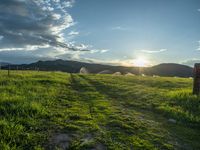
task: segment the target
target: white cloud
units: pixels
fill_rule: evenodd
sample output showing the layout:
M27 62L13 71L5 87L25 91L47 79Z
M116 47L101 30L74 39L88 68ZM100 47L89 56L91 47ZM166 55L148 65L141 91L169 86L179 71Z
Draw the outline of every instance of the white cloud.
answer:
M105 53L109 51L108 49L92 49L94 50L90 50L90 52L91 54L96 53Z
M0 52L3 51L17 51L15 50L22 51L33 51L39 49L50 48L50 45L46 44L47 45L27 45L24 47L17 47L19 48L14 47L2 48L0 48Z
M75 0L35 0L31 1L21 0L16 0L21 2L15 6L15 2L11 6L1 3L0 2L1 11L7 15L1 16L5 20L7 21L1 22L0 35L0 58L8 61L13 61L10 55L17 60L18 57L21 62L21 55L23 56L23 60L26 57L31 60L41 57L48 59L60 58L63 59L67 58L72 55L77 59L82 55L88 53L88 55L94 53L105 53L109 50L105 49L93 49L91 45L81 44L76 43L71 41L74 36L80 33L76 31L70 31L68 28L76 24L75 23L72 17L68 12L68 9L74 5ZM11 30L9 27L10 24L15 24ZM10 12L11 8L16 6L16 9ZM72 39L67 39L67 34L65 33L69 33L68 36ZM12 18L13 15L16 18ZM65 30L69 30L68 32Z
M76 58L72 56L72 60L76 60L84 62L93 63L100 64L111 65L116 66L120 66L133 67L134 66L133 61L132 59L125 59L127 60L121 59L111 59L113 60L107 59L101 59L86 57L81 57L81 56L80 54L77 58L79 59L76 59Z
M198 41L198 48L196 50L200 51L200 41Z
M90 45L81 44L77 46L74 46L75 48L79 50L83 50L87 49L91 47Z
M121 26L114 26L116 27L112 27L111 30L119 30L124 31L129 29Z
M52 14L53 19L58 20L61 18L61 14L54 13L56 14Z
M100 50L100 53L105 53L109 51L108 49L103 49L105 50Z
M140 50L141 52L148 53L158 53L163 52L168 50L166 49L162 49L158 50Z
M54 2L59 3L61 1L59 0L53 0Z
M67 34L71 36L74 35L79 35L79 32L75 31L72 31Z
M64 1L62 4L62 6L66 8L70 7L74 7L73 6L75 2L75 0L72 0L68 1Z
M200 12L200 8L198 9L196 10Z
M74 25L74 22L72 16L67 13L66 14L62 16L62 20L61 24L58 24L51 27L50 30L51 30L53 34L57 34L62 32L64 30Z
M200 63L200 59L198 58L192 58L190 59L185 60L179 63L182 63L180 64L187 65L193 67L195 63Z
M6 13L2 17L7 21L2 21L1 24L0 33L2 33L3 39L1 36L1 42L0 49L9 50L17 49L15 50L25 49L29 45L38 45L38 47L43 46L41 45L47 44L53 48L58 47L63 47L67 48L66 46L67 41L64 37L65 30L74 25L75 24L71 15L67 11L66 7L62 5L65 1L70 7L76 1L72 0L63 1L59 0L32 0L34 1L17 0L17 5L15 5L15 1L7 3L0 3L1 11ZM15 24L14 28L9 28L9 24ZM14 8L12 7L16 8L12 11L9 11ZM18 11L22 9L24 11ZM11 17L15 16L15 18Z
M0 41L5 37L1 35L0 35Z

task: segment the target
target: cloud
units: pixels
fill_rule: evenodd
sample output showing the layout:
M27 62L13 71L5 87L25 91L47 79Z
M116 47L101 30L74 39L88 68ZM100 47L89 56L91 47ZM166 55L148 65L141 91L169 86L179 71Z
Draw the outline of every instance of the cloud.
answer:
M92 49L90 52L90 54L99 53L103 54L104 53L108 52L110 50L102 49Z
M5 37L1 35L0 35L0 41Z
M48 44L46 45L26 45L26 46L22 48L23 47L19 48L2 48L1 47L0 52L3 51L17 51L15 50L20 51L31 51L39 49L48 48L50 47Z
M42 49L42 52L40 49L40 53L39 53L35 51L18 50L15 50L11 51L0 51L0 62L8 62L8 59L10 63L18 63L16 64L27 63L34 62L40 60L49 60L52 58L50 57L45 54L46 55L41 54L44 53ZM49 51L48 52L49 54Z
M200 8L198 9L196 10L200 12Z
M80 58L77 60L90 63L100 64L111 65L116 66L120 66L133 67L134 65L133 59L111 59L113 60L107 59L103 59L105 60L93 58L83 57L85 58ZM71 59L73 60L76 58ZM151 64L152 65L147 65L149 66L153 65Z
M3 61L15 63L26 63L39 60L56 59L66 59L71 58L78 59L78 58L82 59L84 54L103 53L109 51L105 49L93 49L91 45L82 44L78 44L75 42L70 42L70 40L66 38L66 30L70 30L69 28L76 24L71 16L68 12L69 8L73 7L75 0L1 0L0 3L0 61ZM70 37L71 36L77 35L80 33L76 31L68 31Z
M101 52L99 53L105 53L109 51L108 49L104 49L99 51Z
M111 30L115 30L124 31L129 29L121 26L114 26L116 27L112 27Z
M91 61L96 59L92 58L88 58L88 56L90 56L95 53L99 53L100 54L108 52L110 50L104 49L92 49L93 46L91 45L86 45L82 44L78 46L75 47L78 49L90 49L89 53L88 51L66 51L62 53L61 53L55 57L56 59L73 60L85 62L96 63L104 63L105 61L106 60L102 60L98 59L98 61ZM62 51L60 48L59 51ZM73 42L72 45L74 44Z
M66 31L72 26L76 24L71 16L68 12L69 8L73 7L75 0L1 0L0 3L0 61L3 61L17 63L23 63L35 61L40 59L44 60L49 59L57 59L62 56L62 58L67 59L67 55L77 58L81 55L85 54L86 52L90 53L94 53L94 50L87 50L92 47L84 44L76 44L75 42L71 42L65 37ZM77 35L80 33L75 31L70 31L69 35Z
M92 46L89 45L81 44L73 47L76 47L74 48L81 50L87 49Z
M65 1L67 0L0 0L0 34L1 32L0 41L0 51L9 50L21 50L31 46L41 48L47 45L52 48L59 47L65 48L69 50L77 50L73 47L69 47L64 38L63 32L67 29L75 24L73 19L71 15L67 12L67 8L72 7L75 1L71 0Z
M154 53L158 53L163 52L168 50L166 49L161 49L159 50L140 50L141 52L148 53L152 53L150 54Z
M198 48L195 50L200 51L200 41L198 41Z
M71 36L75 35L79 35L79 32L75 31L72 31L67 34Z
M113 60L108 59L104 59L104 60L96 58L86 57L84 56L83 58L81 54L74 53L74 54L69 55L69 54L67 55L59 56L59 58L64 59L72 60L84 62L90 63L101 64L109 65L120 66L129 66L129 67L133 66L133 62L132 64L133 60L132 59L128 60L129 59L124 60L120 59L111 59ZM82 53L81 51L80 53Z
M189 59L181 62L181 64L187 65L193 67L195 63L200 63L200 59L196 58L191 58L193 59Z
M52 14L53 19L55 20L59 20L61 17L61 15L59 14L54 13L56 14Z
M73 6L75 2L75 0L69 0L71 1L66 1L62 2L62 6L67 7L73 7Z

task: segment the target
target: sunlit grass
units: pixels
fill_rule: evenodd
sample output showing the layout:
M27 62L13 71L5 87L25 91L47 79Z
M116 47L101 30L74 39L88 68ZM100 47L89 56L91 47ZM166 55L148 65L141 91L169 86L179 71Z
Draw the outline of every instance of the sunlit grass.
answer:
M94 148L105 149L126 149L184 149L200 149L199 141L200 137L199 133L200 129L200 98L196 96L192 95L192 80L183 78L146 77L134 76L93 75L87 75L69 74L58 72L15 71L11 71L9 77L6 71L0 71L0 149L52 149L61 148L66 145L68 149L90 149ZM65 142L57 140L57 136L68 136ZM168 119L174 119L177 123L170 123Z

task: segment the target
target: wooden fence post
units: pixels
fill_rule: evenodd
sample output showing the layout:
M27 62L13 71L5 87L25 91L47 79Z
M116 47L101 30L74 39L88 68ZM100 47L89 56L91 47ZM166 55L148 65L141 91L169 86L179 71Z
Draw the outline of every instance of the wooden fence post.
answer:
M8 76L10 76L10 65L8 65Z
M198 95L200 94L200 63L196 63L194 66L193 75L194 80L193 78L194 82L193 80L194 83L193 84L193 94Z

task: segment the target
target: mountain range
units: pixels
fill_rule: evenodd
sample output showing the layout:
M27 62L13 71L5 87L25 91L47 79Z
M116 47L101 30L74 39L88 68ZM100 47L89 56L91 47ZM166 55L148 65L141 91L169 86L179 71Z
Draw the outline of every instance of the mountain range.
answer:
M89 63L74 61L67 60L63 60L59 59L60 60L44 61L40 61L33 63L29 64L13 65L9 64L5 65L2 65L2 69L7 69L9 68L13 70L30 70L51 71L61 71L71 73L79 73L82 68L87 69L88 72L96 74L97 73L107 73L112 74L118 72L122 74L128 74L126 73L133 74L142 74L149 75L166 76L175 77L173 76L182 77L192 77L193 75L193 68L188 66L179 64L171 63L165 63L150 67L134 67L116 66L97 64Z
M6 66L10 64L11 63L4 62L0 62L0 66Z

